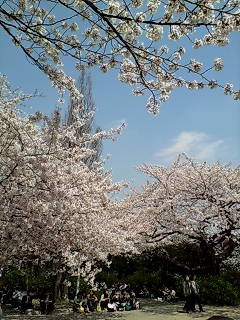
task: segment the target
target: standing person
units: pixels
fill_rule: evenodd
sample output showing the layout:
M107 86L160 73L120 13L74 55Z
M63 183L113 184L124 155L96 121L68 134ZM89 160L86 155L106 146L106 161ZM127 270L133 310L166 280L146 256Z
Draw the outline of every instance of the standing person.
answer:
M195 311L195 304L192 293L191 280L190 282L189 276L186 276L186 277L183 283L183 291L185 298L186 301L184 306L183 309L184 310L188 313L190 311L196 312Z
M199 286L197 282L196 281L196 275L193 275L190 280L191 280L191 288L192 292L193 300L196 305L197 302L199 309L200 312L204 312L203 307L202 309L201 299L199 291Z
M40 306L41 314L46 314L46 315L51 313L54 309L54 299L52 294L47 290L45 290L45 292L41 295L40 300Z

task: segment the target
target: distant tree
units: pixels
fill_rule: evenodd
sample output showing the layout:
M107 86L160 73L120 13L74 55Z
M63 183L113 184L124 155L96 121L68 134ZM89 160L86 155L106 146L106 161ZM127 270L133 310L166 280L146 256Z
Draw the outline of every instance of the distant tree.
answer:
M93 99L91 75L84 70L82 70L78 81L78 85L79 92L84 96L80 101L71 98L70 96L70 101L66 115L65 124L69 126L73 124L77 119L83 119L84 123L77 131L75 134L79 138L85 134L91 134L98 133L102 131L100 127L95 127L94 116L95 110L96 110L94 101ZM90 166L96 161L99 160L102 152L102 139L98 139L100 140L92 141L86 145L90 149L94 150L93 154L84 160L87 165ZM79 103L81 106L77 115L75 113L76 107Z
M212 78L212 70L219 71L223 70L223 60L219 57L205 65L200 61L186 56L184 45L186 39L195 50L205 46L224 46L229 44L229 36L232 32L239 31L240 27L239 0L168 0L164 2L159 0L133 0L129 1L121 0L53 0L49 1L37 0L2 0L0 7L0 26L10 38L24 53L30 61L46 74L52 82L53 86L59 88L61 95L66 90L70 90L73 98L78 99L80 95L74 84L74 80L68 76L60 69L63 65L63 56L70 56L74 62L77 70L98 66L102 72L106 72L113 68L119 69L119 80L134 87L133 95L142 95L147 91L151 94L147 103L147 109L154 114L158 112L160 105L168 99L170 94L175 88L184 87L191 89L213 88L218 87L222 88L225 94L232 95L234 99L240 99L240 91L234 90L231 83L222 84ZM170 41L174 41L178 44L171 49Z
M82 126L76 134L80 136L85 133L91 133L93 129L93 125L94 121L92 114L95 110L95 104L93 98L92 87L92 83L90 73L86 72L88 71L83 70L80 74L77 84L79 91L83 94L83 98L79 101L74 100L71 96L70 101L66 115L66 121L65 119L66 124L71 125L75 120L76 116L74 112L74 107L78 104L82 104L81 108L78 113L79 117L79 118L83 118L85 121L84 125Z

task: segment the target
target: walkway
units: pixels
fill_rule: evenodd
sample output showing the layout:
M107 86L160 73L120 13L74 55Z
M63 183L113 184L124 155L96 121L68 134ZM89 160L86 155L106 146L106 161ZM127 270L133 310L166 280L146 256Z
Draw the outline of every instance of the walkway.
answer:
M83 314L75 314L70 310L65 309L58 312L52 315L47 316L39 315L30 316L7 314L4 315L3 319L14 320L59 320L108 320L112 319L119 320L189 320L193 319L205 320L214 315L218 315L231 317L235 320L240 320L240 307L221 307L205 306L204 309L207 310L203 313L199 313L199 312L187 314L182 312L182 304L167 304L159 302L152 300L143 300L142 303L142 309L134 311L124 312L109 313L107 312Z

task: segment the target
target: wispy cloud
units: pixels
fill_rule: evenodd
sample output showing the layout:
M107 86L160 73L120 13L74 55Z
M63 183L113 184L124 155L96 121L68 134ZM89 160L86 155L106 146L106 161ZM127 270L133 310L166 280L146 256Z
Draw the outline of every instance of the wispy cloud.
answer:
M217 160L216 157L219 151L220 146L222 146L224 142L223 140L212 140L210 136L205 133L199 132L181 132L172 142L170 146L154 154L154 156L160 159L165 162L169 162L175 159L177 154L182 153L180 152L185 152L200 161L208 161Z

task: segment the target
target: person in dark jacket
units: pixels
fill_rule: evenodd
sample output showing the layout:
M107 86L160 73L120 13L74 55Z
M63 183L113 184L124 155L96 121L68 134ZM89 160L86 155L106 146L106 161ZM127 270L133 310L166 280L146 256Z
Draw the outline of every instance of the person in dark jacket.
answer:
M29 289L27 292L27 294L23 296L21 303L21 308L22 312L26 313L26 310L33 310L33 305L32 301L35 294L33 290Z
M193 300L193 296L191 282L188 275L186 277L183 283L183 291L185 298L186 301L184 306L183 309L184 310L188 313L190 311L195 312L195 301Z
M107 306L110 300L110 295L108 290L106 289L104 289L102 296L101 294L100 302L101 310L103 310L107 309Z
M199 290L199 286L197 282L196 281L196 275L194 275L190 278L190 282L192 294L192 301L194 301L194 310L195 308L195 304L198 304L199 310L200 312L204 312L201 302L201 299Z
M54 309L54 300L53 295L48 291L50 290L45 290L45 292L41 295L40 300L40 306L41 314L46 314L46 315L51 313Z
M94 292L91 290L87 296L87 305L90 312L96 311L96 310L98 303L98 299Z

